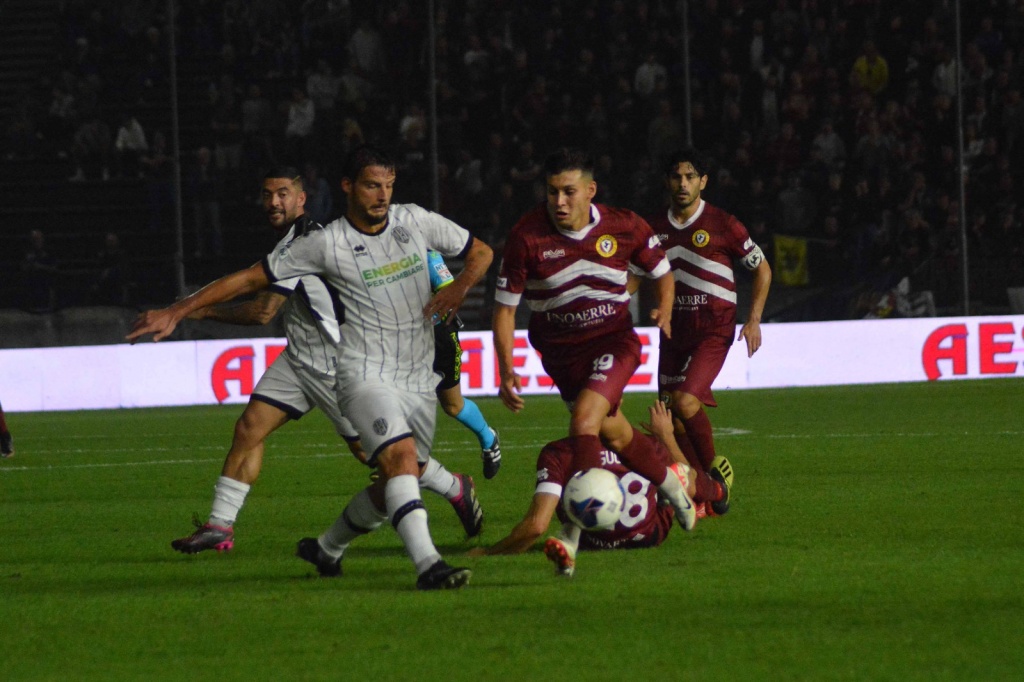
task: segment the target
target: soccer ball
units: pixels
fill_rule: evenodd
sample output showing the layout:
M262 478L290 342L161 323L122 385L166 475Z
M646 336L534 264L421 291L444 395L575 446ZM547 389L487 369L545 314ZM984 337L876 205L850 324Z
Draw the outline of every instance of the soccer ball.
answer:
M614 528L624 508L625 493L618 477L610 471L600 468L591 468L577 473L571 478L564 488L562 500L564 511L575 524L584 530L592 531L607 530Z

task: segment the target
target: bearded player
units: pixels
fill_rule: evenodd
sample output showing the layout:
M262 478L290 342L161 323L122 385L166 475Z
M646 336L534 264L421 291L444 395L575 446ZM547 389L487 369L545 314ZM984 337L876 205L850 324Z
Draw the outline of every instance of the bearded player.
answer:
M737 336L745 342L749 358L760 348L762 340L760 324L771 280L771 270L760 247L752 241L745 226L735 217L701 199L708 182L707 163L697 151L691 148L673 154L666 165L665 182L670 194L670 208L650 221L670 262L675 289L671 321L671 335L661 334L659 361L659 395L670 408L675 420L677 444L697 473L695 501L700 505L699 515L720 516L728 511L733 472L727 459L716 454L711 424L704 408L717 406L710 387L722 368L735 334L737 289L733 262L740 262L753 276L749 317ZM629 285L635 289L636 279Z

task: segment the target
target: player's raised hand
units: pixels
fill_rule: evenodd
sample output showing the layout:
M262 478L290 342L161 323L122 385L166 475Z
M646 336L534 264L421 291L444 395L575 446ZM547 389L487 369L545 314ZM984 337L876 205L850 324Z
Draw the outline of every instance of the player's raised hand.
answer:
M667 442L674 437L674 428L672 416L670 412L663 402L658 400L649 408L650 422L641 422L640 425L643 429L663 442Z
M133 343L146 334L153 333L153 341L159 341L173 332L179 320L178 316L169 308L147 311L139 314L134 323L131 331L126 335L126 339Z
M759 321L755 320L750 320L742 327L737 340L745 340L748 354L748 357L752 357L755 352L761 347L762 341L760 326Z
M522 388L521 377L517 374L512 374L511 376L502 378L499 387L499 396L506 407L513 412L517 413L524 407L525 403L520 394Z

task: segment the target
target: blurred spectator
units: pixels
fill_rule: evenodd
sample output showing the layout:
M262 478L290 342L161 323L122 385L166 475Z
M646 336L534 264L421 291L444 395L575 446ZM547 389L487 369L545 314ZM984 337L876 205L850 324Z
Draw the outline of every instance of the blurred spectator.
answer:
M224 185L222 179L222 172L213 161L213 154L209 148L204 146L199 148L185 173L185 189L187 198L192 210L195 239L194 257L203 259L209 253L219 257L224 254L223 233L221 219L221 199L224 193Z
M174 205L173 198L172 174L174 167L174 160L169 154L165 135L158 130L153 137L153 144L139 159L141 174L146 180L150 219L150 229L169 228Z
M304 210L305 214L318 223L325 225L333 218L333 199L330 187L326 179L320 176L319 168L315 163L307 162L304 166L302 181L303 187L307 195Z
M57 260L47 251L44 233L39 229L32 229L29 233L29 247L20 263L21 277L21 294L19 306L30 312L50 312L55 310L57 301L56 282L58 271Z
M644 62L639 65L635 71L633 83L633 92L643 98L647 98L654 94L658 87L659 82L666 83L668 73L666 67L659 62L656 51L650 50L646 52Z
M96 255L96 265L98 269L97 278L90 291L90 302L95 305L128 305L130 296L129 292L130 286L127 255L123 249L118 234L114 232L107 232L104 237L104 245Z
M114 148L116 155L116 175L130 177L137 175L141 177L140 156L148 151L148 145L146 135L139 121L130 113L124 112L121 116L114 142Z
M868 40L864 42L862 52L853 65L850 76L853 86L869 91L872 95L877 96L887 87L889 80L889 70L887 61L879 53L875 41Z
M307 96L303 88L299 86L294 86L291 91L291 99L287 106L287 119L285 130L286 154L298 159L305 159L311 157L310 141L316 114L315 105Z
M841 137L836 133L831 119L825 118L821 122L819 131L812 141L812 146L820 153L822 161L833 171L842 171L846 161L846 147Z
M110 158L113 149L110 128L95 112L91 117L80 125L74 136L71 151L71 155L75 164L75 172L70 181L82 181L88 179L109 179Z

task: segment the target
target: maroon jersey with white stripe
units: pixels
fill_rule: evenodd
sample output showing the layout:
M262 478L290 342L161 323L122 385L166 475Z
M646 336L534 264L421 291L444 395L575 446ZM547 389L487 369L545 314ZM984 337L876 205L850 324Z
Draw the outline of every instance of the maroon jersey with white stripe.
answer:
M669 260L675 280L675 293L671 323L673 339L687 339L696 334L721 334L733 337L736 323L736 286L733 262L739 259L748 270L756 270L764 255L750 237L744 225L732 215L701 200L698 210L684 225L675 221L669 211L652 220L650 224L659 238Z
M505 305L516 306L523 297L532 311L529 328L531 344L543 353L545 347L583 342L601 335L632 329L626 282L631 265L651 277L658 277L668 272L669 264L655 234L644 220L631 211L594 204L591 208L591 223L578 232L562 230L552 224L543 204L522 217L508 236L494 300Z
M664 540L671 526L674 514L670 506L658 504L657 489L650 481L624 466L612 450L601 450L601 467L617 475L626 493L624 509L616 526L608 531L583 531L579 546L591 549L623 549L654 546ZM561 499L562 490L575 471L573 466L574 456L570 439L562 439L550 443L542 449L537 462L537 480L536 493L556 494Z

